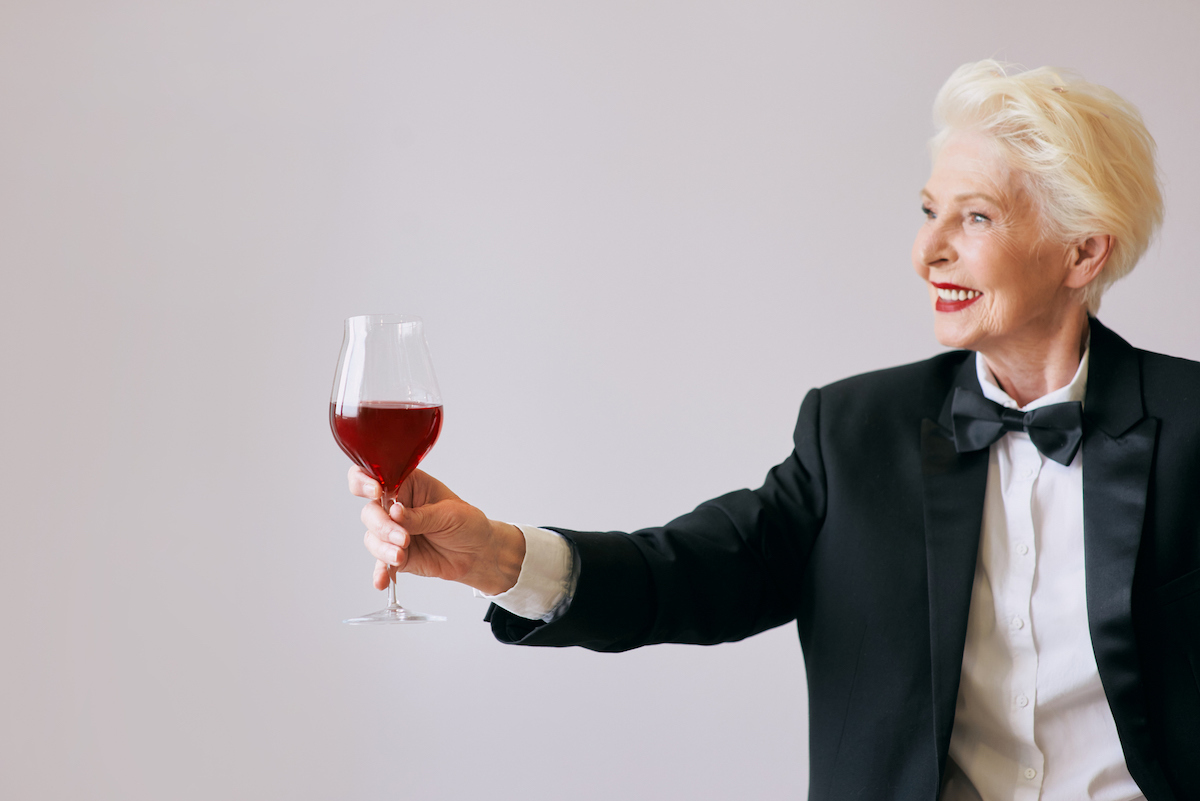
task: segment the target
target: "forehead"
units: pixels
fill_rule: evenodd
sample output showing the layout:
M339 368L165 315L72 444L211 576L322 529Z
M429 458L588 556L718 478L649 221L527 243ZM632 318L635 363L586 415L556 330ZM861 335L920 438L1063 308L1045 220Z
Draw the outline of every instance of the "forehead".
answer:
M1022 186L1019 175L1009 165L993 140L978 134L966 133L954 133L947 139L937 154L924 193L945 203L961 196L985 195L998 202L1012 202L1021 194Z

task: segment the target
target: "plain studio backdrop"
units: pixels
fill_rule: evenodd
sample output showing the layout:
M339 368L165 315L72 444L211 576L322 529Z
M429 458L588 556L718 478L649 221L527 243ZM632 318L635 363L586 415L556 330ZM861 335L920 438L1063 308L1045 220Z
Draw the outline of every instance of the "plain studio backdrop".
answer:
M1136 345L1198 360L1200 172L1200 8L1194 0L1030 2L407 2L61 2L0 2L0 206L3 556L0 560L0 797L15 799L775 799L803 797L808 780L805 673L793 626L721 647L660 646L622 655L499 646L481 621L486 605L462 586L403 576L400 600L451 622L413 628L355 629L338 621L379 607L355 500L344 489L348 463L328 432L328 397L346 315L394 311L423 316L445 398L446 427L424 467L497 519L622 531L664 522L709 497L750 485L788 454L796 409L808 387L937 353L927 292L910 267L935 92L957 65L982 58L1072 67L1134 101L1158 142L1167 203L1166 227L1135 273L1106 298L1101 318Z

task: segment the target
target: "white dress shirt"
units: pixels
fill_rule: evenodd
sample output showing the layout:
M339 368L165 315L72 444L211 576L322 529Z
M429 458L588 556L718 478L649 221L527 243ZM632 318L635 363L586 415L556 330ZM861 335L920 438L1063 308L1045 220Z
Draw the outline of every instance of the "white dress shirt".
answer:
M980 543L971 599L960 687L942 801L1131 801L1144 798L1126 767L1115 724L1100 681L1088 630L1084 561L1082 448L1066 468L1038 452L1026 433L1008 432L991 446ZM1026 410L1084 398L1090 354L1086 351L1071 383L1020 408ZM984 397L1011 409L1019 407L998 385L983 359L976 355L976 369Z
M1083 528L1082 450L1067 468L1041 455L1025 433L1007 433L991 446L980 544L969 615L960 689L941 801L1145 801L1125 764L1116 729L1100 680L1091 644L1086 613ZM559 534L522 525L526 538L526 554L516 586L496 597L475 593L524 618L550 620L574 591L571 548ZM1071 383L1021 408L1025 409L1084 398L1088 365L1087 350ZM1012 409L1018 406L998 385L982 359L976 356L976 368L984 397Z

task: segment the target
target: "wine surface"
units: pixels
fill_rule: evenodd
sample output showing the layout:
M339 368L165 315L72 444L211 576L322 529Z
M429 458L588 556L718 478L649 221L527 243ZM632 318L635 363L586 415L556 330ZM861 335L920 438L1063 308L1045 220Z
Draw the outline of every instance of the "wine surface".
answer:
M435 443L441 428L443 413L442 406L388 401L366 401L356 407L342 407L340 412L334 403L330 403L330 423L335 439L346 454L366 472L381 482L386 491L394 491L415 468Z

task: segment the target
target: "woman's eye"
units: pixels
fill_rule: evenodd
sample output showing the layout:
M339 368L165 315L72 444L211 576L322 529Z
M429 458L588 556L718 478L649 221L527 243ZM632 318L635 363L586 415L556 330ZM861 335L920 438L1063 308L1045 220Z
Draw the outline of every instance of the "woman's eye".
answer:
M971 222L978 223L990 222L990 218L989 218L984 214L976 212L973 212L968 215Z
M929 219L935 219L936 215L928 206L922 205L921 208L921 212Z

